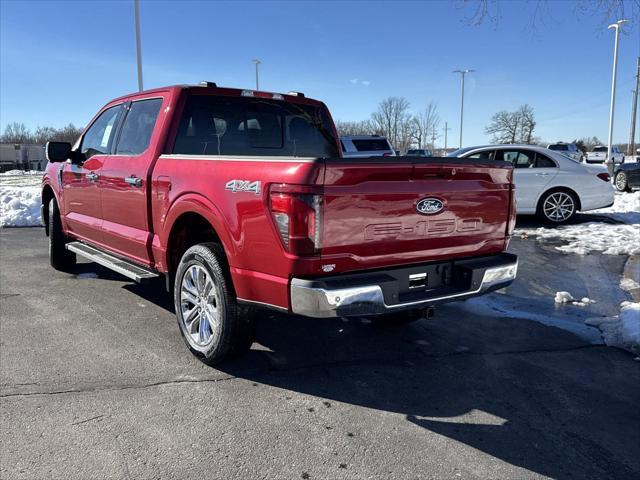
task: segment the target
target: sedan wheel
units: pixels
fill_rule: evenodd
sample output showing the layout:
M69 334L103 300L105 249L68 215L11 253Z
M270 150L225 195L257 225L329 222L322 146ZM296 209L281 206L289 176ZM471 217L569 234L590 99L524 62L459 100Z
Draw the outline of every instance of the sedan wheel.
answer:
M554 223L563 223L569 220L573 216L576 211L576 202L574 198L570 193L562 191L550 192L542 201L541 206L541 212L544 219Z
M625 172L621 171L616 174L614 183L617 190L623 192L628 190L628 183L627 176Z

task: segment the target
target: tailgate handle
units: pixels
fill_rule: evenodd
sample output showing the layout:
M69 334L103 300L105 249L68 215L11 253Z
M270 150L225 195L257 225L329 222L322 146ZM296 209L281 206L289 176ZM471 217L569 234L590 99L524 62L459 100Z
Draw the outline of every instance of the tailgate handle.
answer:
M456 175L456 168L440 168L438 169L427 169L422 171L421 176L424 178L450 178Z

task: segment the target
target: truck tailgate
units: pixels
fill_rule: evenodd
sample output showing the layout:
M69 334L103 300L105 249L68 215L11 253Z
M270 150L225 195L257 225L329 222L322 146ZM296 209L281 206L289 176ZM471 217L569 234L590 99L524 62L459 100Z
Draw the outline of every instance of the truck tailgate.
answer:
M395 157L391 158L345 159L327 159L324 182L324 196L322 264L333 266L333 272L339 272L481 255L497 254L505 250L511 225L512 167L504 162L491 162L468 159Z

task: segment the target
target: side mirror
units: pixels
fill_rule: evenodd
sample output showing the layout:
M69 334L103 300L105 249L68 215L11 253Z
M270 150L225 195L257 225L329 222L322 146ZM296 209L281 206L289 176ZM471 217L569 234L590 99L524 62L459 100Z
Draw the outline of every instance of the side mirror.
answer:
M49 162L63 162L71 157L71 151L72 147L70 143L66 142L47 142L45 147L46 157Z

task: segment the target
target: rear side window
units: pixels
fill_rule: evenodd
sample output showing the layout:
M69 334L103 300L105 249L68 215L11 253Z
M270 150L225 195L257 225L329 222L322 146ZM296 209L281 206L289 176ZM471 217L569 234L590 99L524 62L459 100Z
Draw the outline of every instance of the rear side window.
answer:
M535 168L556 168L556 165L552 160L545 156L540 154L541 153L536 153Z
M514 168L533 168L535 165L535 153L528 151L520 151L498 150L495 157L496 160L503 160L512 164Z
M353 139L352 142L358 151L390 151L391 147L386 139Z
M205 155L328 157L338 156L337 145L331 129L327 114L324 108L274 100L244 97L240 98L204 96L193 95L188 98L181 119L173 150L174 154Z
M570 149L568 145L562 144L556 144L554 145L550 145L548 148L548 149L556 151L569 151Z
M148 147L162 103L162 98L136 101L131 104L123 125L116 149L116 154L127 155L137 155L143 153Z
M86 160L95 155L102 154L106 154L110 153L118 119L122 110L122 105L117 105L106 110L97 118L84 135L81 146L81 152Z

